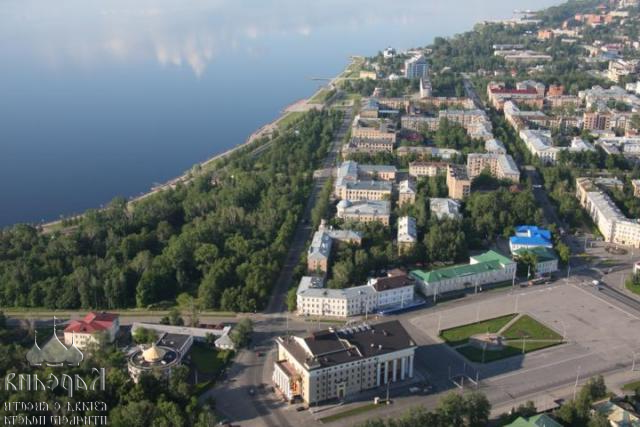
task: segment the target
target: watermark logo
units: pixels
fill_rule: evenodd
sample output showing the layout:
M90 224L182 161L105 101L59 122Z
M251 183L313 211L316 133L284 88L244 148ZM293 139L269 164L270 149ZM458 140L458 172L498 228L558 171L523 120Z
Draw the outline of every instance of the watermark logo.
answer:
M51 367L74 366L79 366L84 359L84 354L76 345L74 332L72 336L72 344L68 347L63 344L57 336L56 325L56 319L54 316L53 323L53 335L42 348L38 345L37 338L37 331L35 334L33 347L27 352L26 357L31 366L47 366Z

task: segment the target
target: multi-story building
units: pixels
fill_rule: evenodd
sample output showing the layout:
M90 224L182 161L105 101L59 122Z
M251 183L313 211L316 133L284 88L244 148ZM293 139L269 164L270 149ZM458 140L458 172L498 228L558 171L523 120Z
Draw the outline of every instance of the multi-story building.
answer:
M400 182L398 188L398 205L402 206L406 204L411 204L415 203L416 197L416 189L415 184L412 180L408 179Z
M120 326L118 314L102 312L89 312L83 319L77 320L71 320L64 330L64 338L65 344L69 346L73 344L79 349L84 349L91 343L100 344L102 340L109 343L114 341L118 333Z
M490 153L503 154L507 154L507 151L505 146L500 140L493 138L488 140L485 143L485 150Z
M549 131L545 131L529 129L522 129L519 134L520 137L531 154L538 157L543 162L549 164L555 163L557 159L558 149L557 147L553 146L553 142Z
M409 175L416 178L421 177L432 177L437 175L441 173L446 173L448 165L448 163L444 162L410 162L409 165Z
M595 141L595 144L600 147L608 154L621 154L627 157L631 157L636 158L640 156L640 137L602 137Z
M359 201L352 201L356 199L347 198L340 201L337 206L337 217L342 219L365 223L374 222L379 222L386 226L389 226L391 208L389 200L368 200L364 199Z
M538 86L542 83L527 81L520 85L515 89L507 88L504 83L490 82L487 87L487 96L491 105L498 110L502 110L506 101L512 101L518 104L525 104L533 108L541 110L544 104L544 85Z
M493 176L499 179L506 179L518 183L520 179L520 173L516 164L512 157L507 154L483 153L470 153L467 157L467 168L469 177L472 179L481 174L484 170L488 170L491 174Z
M309 405L335 398L342 400L366 390L413 377L414 356L416 348L416 344L398 320L373 325L363 324L359 326L344 327L338 330L330 329L314 332L309 337L283 336L276 338L277 353L272 380L280 393L290 402L297 396Z
M420 89L419 87L420 98L429 98L433 96L433 89L431 81L428 77L425 76L420 79Z
M447 171L446 182L448 189L448 194L450 198L457 199L462 199L470 194L471 190L471 180L468 175L466 167L462 165L448 165Z
M637 74L639 69L640 61L636 60L631 60L617 59L609 62L607 73L607 77L611 80L617 83L619 82L621 78Z
M598 111L592 112L585 111L583 114L583 128L589 130L607 130L612 128L611 123L611 114L608 112L602 112Z
M427 76L428 72L428 64L426 59L423 55L419 54L405 61L405 67L404 74L405 78L412 79L421 78Z
M443 148L424 146L402 146L397 148L396 153L397 157L403 157L409 155L414 155L419 156L422 158L439 158L445 160L449 160L457 156L461 155L461 152L457 150L449 148Z
M515 129L519 131L524 128L528 128L532 124L537 126L535 127L541 127L545 128L550 127L550 118L541 111L521 111L513 101L506 101L503 106L503 110L506 121Z
M390 165L358 165L358 174L359 178L364 179L380 180L389 181L395 181L397 172L397 167Z
M513 280L516 272L516 262L494 251L489 251L483 254L470 257L470 264L446 267L426 272L421 270L414 270L409 274L414 277L419 291L428 297L434 297L451 292L458 292L479 287L488 284L504 282Z
M394 306L403 307L414 301L414 280L401 270L391 270L387 276L372 278L364 285L340 289L325 288L324 278L317 276L302 276L297 291L297 314L304 315L343 317L371 314L378 310Z
M380 153L383 152L392 153L395 143L389 139L373 138L351 138L348 143L345 144L342 149L342 154L344 158L348 158L353 154L361 153L370 154Z
M460 213L460 202L452 199L446 198L430 198L429 201L431 215L435 217L440 220L445 219L459 219L463 216Z
M334 240L341 242L352 243L360 245L362 240L362 236L359 232L350 230L339 230L328 227L323 219L318 229L319 230L314 233L311 244L308 249L307 256L307 267L308 271L325 273L328 271L329 261Z
M351 135L353 139L367 139L386 140L395 143L396 141L396 135L394 123L387 119L383 119L375 118L377 119L364 118L357 114L353 121L351 131Z
M367 200L390 200L393 186L391 182L385 181L377 181L369 180L367 181L357 181L353 182L349 181L343 182L341 186L337 189L339 192L338 197L344 200L358 201Z
M400 253L404 253L414 247L418 240L417 233L417 229L416 222L415 218L408 216L405 216L398 218L398 224L397 237L398 249Z
M640 247L640 223L636 220L628 219L624 215L607 194L599 190L593 181L589 178L577 178L576 182L577 196L581 205L586 211L597 226L605 241L627 246Z
M633 94L631 94L621 87L617 86L612 86L606 90L600 86L594 86L590 89L578 92L579 98L584 100L587 109L591 109L592 107L605 108L608 101L613 101L622 102L637 108L640 104L640 98Z

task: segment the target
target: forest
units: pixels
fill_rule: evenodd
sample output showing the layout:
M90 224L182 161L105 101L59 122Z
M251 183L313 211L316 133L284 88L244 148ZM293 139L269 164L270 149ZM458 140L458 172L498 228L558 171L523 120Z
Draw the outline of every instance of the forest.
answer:
M237 311L257 311L266 303L312 183L312 173L324 157L341 117L339 112L310 111L300 120L267 143L266 149L256 158L248 154L233 156L213 172L200 173L188 184L157 193L131 205L123 198L116 198L103 210L89 210L72 228L46 235L31 225L19 225L0 231L0 307L44 307L53 309L146 307L165 304L172 305L177 295L187 293L197 297L204 308Z

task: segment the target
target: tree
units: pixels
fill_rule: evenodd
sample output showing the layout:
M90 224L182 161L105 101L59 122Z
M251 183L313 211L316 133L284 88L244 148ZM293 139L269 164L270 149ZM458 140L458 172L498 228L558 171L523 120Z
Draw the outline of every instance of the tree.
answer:
M558 253L558 256L560 260L563 264L568 264L570 259L571 253L569 246L562 242L558 242L556 245L556 249Z
M141 327L136 329L136 331L132 335L133 340L138 344L149 344L155 342L157 339L157 333L153 330Z
M251 335L253 331L253 324L250 318L242 318L236 325L233 329L230 336L236 348L240 348L245 346L249 342Z
M461 395L451 392L443 397L440 401L436 410L436 412L440 415L447 425L454 427L464 426L464 419L467 412L465 406L465 400Z
M181 313L188 315L190 320L189 323L190 326L195 327L199 325L199 315L201 311L201 302L196 298L186 293L182 293L177 297L176 301L178 304L178 308Z
M297 289L298 288L294 287L290 289L289 290L287 294L287 305L288 309L290 312L294 312L297 308Z
M488 400L484 394L476 392L472 392L464 396L464 405L467 422L469 427L482 427L487 425L489 421L491 406Z

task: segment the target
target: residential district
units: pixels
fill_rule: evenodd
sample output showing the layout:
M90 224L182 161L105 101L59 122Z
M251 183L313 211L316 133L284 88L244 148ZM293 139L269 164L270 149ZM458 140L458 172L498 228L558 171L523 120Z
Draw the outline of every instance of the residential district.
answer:
M372 57L353 57L350 66L309 101L310 109L341 111L342 122L322 167L314 172L314 188L266 311L231 315L203 314L187 327L174 311L172 320L96 311L58 321L59 332L41 348L36 344L27 356L42 363L73 348L88 352L101 341L115 342L125 355L130 379L136 383L149 373L168 380L177 366L188 365L192 383L209 374L198 400L213 402L221 424L237 426L368 425L640 426L640 367L635 367L640 350L640 71L640 10L637 0L575 1L540 12L519 12L513 19L480 23L470 32L405 52L389 47ZM200 368L203 350L233 354L216 372ZM180 315L196 317L196 310L182 303ZM392 424L402 419L422 419L422 424Z

